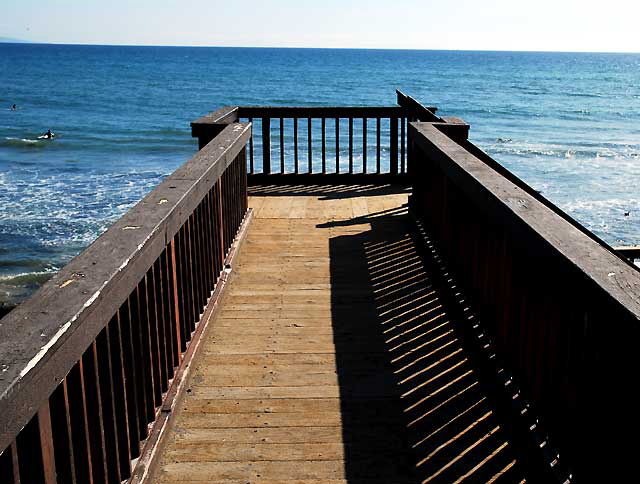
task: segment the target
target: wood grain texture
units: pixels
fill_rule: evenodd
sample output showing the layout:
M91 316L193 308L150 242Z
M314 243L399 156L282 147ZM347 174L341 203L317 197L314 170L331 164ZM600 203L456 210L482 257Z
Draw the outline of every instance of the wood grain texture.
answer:
M505 483L523 479L505 435L482 394L449 319L408 234L407 193L396 188L330 187L318 192L312 187L257 187L249 202L256 215L233 270L229 289L194 366L188 388L169 435L156 478L157 482L284 483L417 483L431 478L434 482L452 482L461 477L490 479L499 473Z

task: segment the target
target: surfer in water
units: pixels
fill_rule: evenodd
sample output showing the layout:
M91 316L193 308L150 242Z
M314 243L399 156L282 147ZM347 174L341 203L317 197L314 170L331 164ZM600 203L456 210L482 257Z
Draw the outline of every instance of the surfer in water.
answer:
M52 139L54 136L54 132L53 134L49 128L46 133L40 136L39 135L39 139Z
M17 105L15 104L13 104L11 108L12 111L16 111L17 109Z

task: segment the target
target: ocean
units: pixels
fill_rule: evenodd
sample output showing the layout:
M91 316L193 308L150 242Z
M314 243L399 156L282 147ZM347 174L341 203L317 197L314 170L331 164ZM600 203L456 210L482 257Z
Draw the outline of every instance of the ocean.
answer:
M23 300L198 149L190 134L189 122L223 105L394 105L396 88L429 105L439 106L439 114L460 117L471 124L471 140L607 242L616 245L640 245L640 54L541 53L452 51L94 46L26 44L0 44L0 304ZM49 128L57 135L53 141L37 140Z

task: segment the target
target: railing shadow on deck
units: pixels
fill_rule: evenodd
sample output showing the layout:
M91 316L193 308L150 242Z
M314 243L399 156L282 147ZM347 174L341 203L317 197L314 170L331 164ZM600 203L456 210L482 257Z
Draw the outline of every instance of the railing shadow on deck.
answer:
M332 299L332 314L345 448L345 475L348 482L456 482L467 478L471 482L521 482L524 476L501 422L493 409L492 397L486 395L487 385L480 381L463 343L463 322L448 305L450 288L446 287L438 275L437 262L420 248L406 207L402 206L367 216L323 224L319 227L353 226L356 233L330 238L330 256ZM357 225L371 224L358 232Z
M276 197L285 196L320 196L320 200L344 199L358 197L386 196L386 195L402 193L410 193L410 186L402 184L386 184L380 185L376 184L366 185L335 185L331 186L323 185L309 185L305 186L297 185L280 185L262 184L249 187L249 195L262 196L272 196Z

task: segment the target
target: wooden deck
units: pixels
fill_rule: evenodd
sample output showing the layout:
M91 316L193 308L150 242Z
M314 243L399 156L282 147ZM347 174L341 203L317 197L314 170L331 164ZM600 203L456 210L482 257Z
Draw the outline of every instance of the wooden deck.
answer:
M407 212L407 191L386 187L282 187L255 187L249 200L255 216L240 252L220 310L209 327L185 394L169 433L154 483L312 483L523 482L526 476L492 403L469 360L460 335L462 321L447 309L447 290L435 275L437 264L414 243L413 224Z

